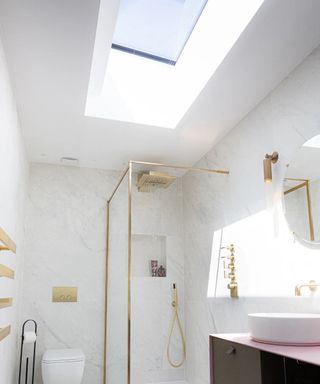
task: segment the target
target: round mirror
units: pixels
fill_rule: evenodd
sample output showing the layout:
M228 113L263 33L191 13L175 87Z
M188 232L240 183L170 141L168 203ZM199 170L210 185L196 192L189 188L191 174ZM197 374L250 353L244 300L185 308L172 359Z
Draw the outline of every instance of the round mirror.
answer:
M285 214L287 220L290 228L297 238L305 242L316 244L320 244L320 134L312 138L303 144L293 161L288 165L284 181L284 192Z

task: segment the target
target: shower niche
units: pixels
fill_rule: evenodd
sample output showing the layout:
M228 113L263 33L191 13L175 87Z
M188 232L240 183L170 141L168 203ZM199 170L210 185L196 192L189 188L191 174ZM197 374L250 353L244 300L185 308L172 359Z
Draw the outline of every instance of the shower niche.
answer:
M142 234L132 234L132 252L135 256L135 260L132 264L132 277L144 277L161 278L166 277L167 273L167 259L166 255L167 243L167 237L164 235ZM154 271L155 276L153 275L152 266L152 262L156 261L158 266L154 266L155 270Z

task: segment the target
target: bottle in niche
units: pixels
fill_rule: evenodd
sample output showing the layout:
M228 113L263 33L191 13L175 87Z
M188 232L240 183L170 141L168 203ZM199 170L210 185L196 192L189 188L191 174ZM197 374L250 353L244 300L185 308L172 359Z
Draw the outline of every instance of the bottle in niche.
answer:
M166 277L166 269L163 265L159 265L161 266L159 267L157 273L158 277Z
M158 260L151 260L150 264L151 266L151 276L153 277L157 277L158 275L157 276L158 268Z

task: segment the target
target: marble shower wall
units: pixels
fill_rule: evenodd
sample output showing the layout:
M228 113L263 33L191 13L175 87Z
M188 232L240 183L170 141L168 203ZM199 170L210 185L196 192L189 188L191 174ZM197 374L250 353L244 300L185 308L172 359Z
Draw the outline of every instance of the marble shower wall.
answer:
M39 324L36 383L41 384L41 356L47 348L82 348L87 356L84 384L102 383L103 365L103 341L106 201L120 177L120 173L88 169L38 164L31 164L25 226L26 230L24 278L23 303L21 321L27 318L34 318ZM136 384L182 380L185 374L184 369L173 369L168 365L166 357L166 345L172 313L171 306L171 283L178 283L181 319L184 323L184 264L182 228L182 182L178 180L168 189L150 193L139 193L133 187L133 229L134 239L132 258L133 268L132 291L132 382ZM127 295L127 188L124 182L111 204L110 218L109 303L114 309L108 313L109 326L108 373L109 384L118 383L126 378L127 315L126 311ZM51 291L53 286L78 286L78 303L51 303ZM148 259L163 253L168 275L164 278L153 278L149 276L149 264ZM181 352L180 338L174 332L172 354L177 360ZM147 239L143 248L135 247L135 237L140 241Z
M21 322L27 318L34 318L39 323L39 334L37 346L37 362L36 383L41 384L40 364L41 356L47 348L82 348L86 356L86 365L83 384L102 383L103 361L104 298L106 215L106 200L121 175L117 172L113 172L72 167L31 164L25 223L25 257ZM78 286L78 303L51 303L52 286Z
M177 369L170 366L167 359L166 351L170 327L172 319L171 295L172 284L176 282L179 296L179 315L184 326L184 269L182 191L181 179L177 179L169 188L156 190L152 192L138 192L137 188L133 187L132 212L133 224L132 265L133 271L132 288L132 384L162 383L180 381L184 380L185 375L184 366ZM181 359L182 352L180 335L175 327L172 339L171 352L173 360L177 362ZM150 264L150 259L158 259L160 263L164 264L167 270L167 277L151 277Z
M23 228L24 206L28 173L28 167L22 135L14 97L12 90L4 51L2 47L1 36L0 38L0 153L0 225L16 243L17 247L17 251L16 256L10 252L1 251L0 256L0 263L5 265L15 270L15 280L10 280L6 278L0 278L0 297L13 297L13 306L11 307L0 309L0 328L4 327L11 324L12 328L11 335L0 342L0 384L7 384L15 382L16 365L18 346L18 335L20 335L20 330L18 322L18 314L20 302L19 287L21 280L24 255L23 246Z
M302 63L196 165L201 167L230 169L229 177L216 175L206 176L188 173L183 179L184 217L185 274L187 357L187 382L194 384L209 384L208 347L208 334L214 332L247 331L247 312L264 311L319 311L319 298L294 298L294 285L311 279L320 280L320 250L306 248L294 240L283 216L282 203L282 181L286 168L304 142L320 132L320 49L318 48ZM222 246L234 242L238 251L239 292L241 297L237 300L228 299L227 283L221 275L215 276L210 275L210 269L219 256L216 243L223 228ZM271 191L263 182L262 161L266 153L272 153L275 149L280 153L280 160L274 167L274 180ZM216 279L220 298L211 297ZM275 296L279 298L267 299Z

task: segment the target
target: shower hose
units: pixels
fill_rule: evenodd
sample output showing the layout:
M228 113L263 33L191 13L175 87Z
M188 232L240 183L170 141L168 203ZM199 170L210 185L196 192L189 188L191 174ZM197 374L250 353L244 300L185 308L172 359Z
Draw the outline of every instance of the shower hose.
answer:
M178 312L178 304L177 293L176 284L173 284L173 299L171 304L173 311L173 315L171 324L170 329L169 337L167 347L167 358L170 365L175 368L178 368L182 366L186 358L186 344L182 326ZM170 351L170 347L172 339L173 332L176 324L177 324L181 339L182 349L182 357L180 361L176 362L173 361L171 357Z

